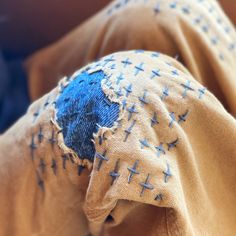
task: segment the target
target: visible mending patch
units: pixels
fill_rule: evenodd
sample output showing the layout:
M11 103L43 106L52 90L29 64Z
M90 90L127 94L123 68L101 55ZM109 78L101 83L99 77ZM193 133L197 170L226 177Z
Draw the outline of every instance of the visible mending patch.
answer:
M82 72L76 75L73 79L63 90L60 94L56 102L56 121L59 127L61 128L65 145L76 153L79 158L83 160L88 160L91 162L94 160L95 148L93 141L94 134L98 132L100 127L112 128L115 122L118 120L120 108L120 104L115 102L111 102L102 89L101 81L107 77L105 73L101 70L90 74L87 72Z

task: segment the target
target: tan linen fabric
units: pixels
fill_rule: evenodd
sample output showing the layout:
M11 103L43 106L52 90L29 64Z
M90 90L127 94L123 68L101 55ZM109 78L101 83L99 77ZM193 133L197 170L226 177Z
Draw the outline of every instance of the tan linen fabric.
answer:
M60 77L70 74L76 69L90 61L116 51L132 49L142 49L159 51L173 57L178 55L181 62L187 67L197 80L209 89L223 104L228 111L235 115L236 113L236 90L235 86L236 62L236 35L234 27L225 15L219 5L215 0L181 0L177 1L169 0L131 0L127 1L115 1L93 17L60 40L52 45L38 52L26 61L26 67L28 72L31 97L34 99L42 95L54 87Z
M31 106L26 115L21 118L17 123L4 134L0 136L0 186L0 236L20 236L45 235L66 236L85 235L88 231L86 218L82 210L81 202L83 201L88 183L88 174L86 170L81 176L77 176L77 166L71 164L69 158L63 157L56 143L57 131L50 121L54 114L54 109L52 104L57 93L57 90L53 90L49 95L42 98ZM36 117L37 112L41 113ZM66 162L64 169L63 162Z
M224 108L214 95L197 82L183 66L174 59L155 52L131 51L117 53L104 58L76 72L72 77L63 79L58 87L51 92L32 104L27 113L13 127L0 137L0 235L24 236L29 235L43 236L56 235L60 236L93 235L197 235L232 236L236 231L236 210L235 201L236 187L235 183L236 175L236 121ZM96 150L93 163L80 157L63 142L64 127L59 127L55 104L65 91L81 91L79 86L73 88L73 83L84 70L90 75L102 71L107 77L101 82L102 90L112 103L118 103L120 108L119 117L112 128L101 127L91 136ZM78 172L82 166L86 167L79 177ZM74 116L75 112L68 107L68 113ZM119 79L121 74L123 79Z

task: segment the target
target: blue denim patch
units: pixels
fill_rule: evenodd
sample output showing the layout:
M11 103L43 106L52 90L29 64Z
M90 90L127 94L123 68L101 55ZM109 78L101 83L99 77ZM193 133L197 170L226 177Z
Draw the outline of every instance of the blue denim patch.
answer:
M92 143L93 133L97 132L99 128L98 125L104 127L112 127L119 116L119 104L110 101L102 90L101 85L101 81L107 77L102 71L99 71L91 74L83 72L76 77L62 92L56 102L57 115L56 115L58 124L62 128L62 132L64 137L64 141L67 147L71 148L82 159L86 159L93 161L95 153L95 148L93 142Z

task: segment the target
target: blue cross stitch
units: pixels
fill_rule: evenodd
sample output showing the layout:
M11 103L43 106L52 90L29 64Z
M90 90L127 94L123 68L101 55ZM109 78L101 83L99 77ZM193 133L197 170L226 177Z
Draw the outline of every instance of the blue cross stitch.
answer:
M126 60L121 61L121 63L122 63L124 68L128 67L127 66L132 64L132 63L129 59L128 57Z
M169 179L172 175L172 173L171 173L169 164L167 162L167 170L165 171L163 171L164 177L164 182L167 183Z
M156 153L157 157L159 157L161 156L161 154L165 154L166 153L163 147L163 143L160 143L160 145L155 147L157 151L157 155Z
M144 63L140 63L139 65L135 66L135 71L134 75L136 76L142 71L143 72L144 71L143 67Z

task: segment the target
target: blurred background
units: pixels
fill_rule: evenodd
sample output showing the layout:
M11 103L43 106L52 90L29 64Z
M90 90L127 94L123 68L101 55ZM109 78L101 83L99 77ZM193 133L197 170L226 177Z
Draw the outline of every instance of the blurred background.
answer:
M0 133L4 132L17 118L24 114L30 102L27 87L27 79L22 66L23 60L38 49L42 48L55 41L71 30L82 22L105 6L110 0L92 0L88 1L80 0L24 0L0 0Z
M8 58L12 58L25 56L51 43L59 38L75 27L87 18L95 13L107 4L110 0L54 0L0 0L0 44Z
M6 129L19 117L25 112L30 102L27 87L27 79L22 67L22 63L25 57L55 41L74 28L82 22L108 4L112 0L36 0L0 0L0 133ZM236 0L221 0L220 2L228 16L236 25Z

